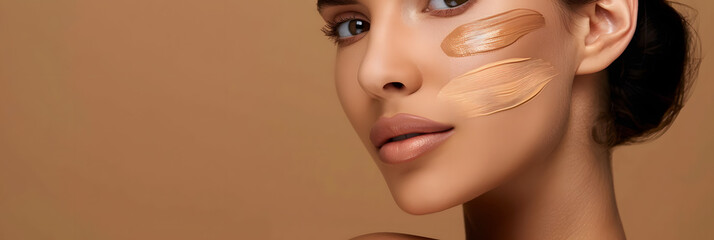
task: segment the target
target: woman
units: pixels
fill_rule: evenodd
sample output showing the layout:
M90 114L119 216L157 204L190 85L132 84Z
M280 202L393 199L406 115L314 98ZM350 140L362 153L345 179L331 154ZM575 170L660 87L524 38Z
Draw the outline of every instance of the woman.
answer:
M338 44L336 64L336 87L344 110L356 131L381 171L398 206L410 214L434 213L462 204L467 239L624 239L625 235L615 202L610 160L613 147L647 139L669 126L681 108L688 84L689 60L689 34L686 22L667 2L660 0L375 0L318 0L318 10L327 23L324 32ZM363 235L358 239L420 239L415 236L386 233Z

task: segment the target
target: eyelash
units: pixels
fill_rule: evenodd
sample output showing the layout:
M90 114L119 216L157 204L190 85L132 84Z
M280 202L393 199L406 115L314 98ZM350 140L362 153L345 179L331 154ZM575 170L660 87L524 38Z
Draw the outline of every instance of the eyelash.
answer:
M344 39L339 38L337 31L337 27L341 24L348 21L355 20L360 20L365 21L367 20L353 16L348 17L342 17L333 21L329 21L326 25L322 27L321 31L337 46L343 46L348 44L354 41L356 41L355 37L344 38ZM432 16L441 17L448 17L458 15L464 12L474 3L479 0L471 0L464 4L455 8L450 9L432 10L427 8L422 12L431 14Z
M352 16L348 17L342 17L333 21L329 21L321 30L330 40L334 42L334 44L340 46L340 45L344 45L348 42L350 38L340 39L337 30L338 32L337 27L341 24L348 21L355 20L360 20L367 21L360 18ZM355 37L350 37L353 38Z
M434 10L428 9L428 8L424 10L425 13L429 13L434 16L439 17L449 17L459 15L461 14L470 8L470 6L479 1L477 0L471 0L455 8L448 9Z

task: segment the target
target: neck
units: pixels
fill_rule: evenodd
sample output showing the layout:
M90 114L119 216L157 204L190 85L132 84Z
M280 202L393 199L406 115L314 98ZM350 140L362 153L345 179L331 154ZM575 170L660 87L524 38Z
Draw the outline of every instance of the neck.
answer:
M588 110L600 109L603 103L599 100L597 91L592 90L600 88L597 83L602 81L602 76L594 75L577 78L574 82L569 128L563 137L561 144L545 159L536 163L525 172L507 183L463 205L464 218L467 239L625 239L615 200L609 149L597 143L592 139L590 130L599 116Z

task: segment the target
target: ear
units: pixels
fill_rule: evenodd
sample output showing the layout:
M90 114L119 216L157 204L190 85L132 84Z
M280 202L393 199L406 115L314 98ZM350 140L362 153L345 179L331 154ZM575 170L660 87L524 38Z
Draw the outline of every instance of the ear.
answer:
M637 24L638 4L638 0L597 0L595 2L581 6L576 9L581 20L590 22L581 28L578 40L582 42L580 65L575 75L582 75L595 73L604 70L622 54L629 44L633 37Z

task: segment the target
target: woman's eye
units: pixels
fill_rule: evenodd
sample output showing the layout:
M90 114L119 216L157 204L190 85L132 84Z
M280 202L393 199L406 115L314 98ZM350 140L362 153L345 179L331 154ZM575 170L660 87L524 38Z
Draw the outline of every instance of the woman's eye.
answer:
M429 4L428 9L433 10L438 10L454 8L458 7L468 2L470 0L429 0Z
M370 26L369 22L357 19L352 19L338 24L337 29L337 34L339 38L345 38L355 36L365 32L369 31Z

